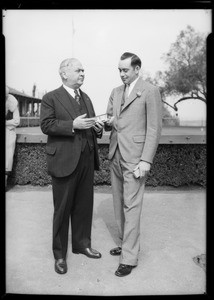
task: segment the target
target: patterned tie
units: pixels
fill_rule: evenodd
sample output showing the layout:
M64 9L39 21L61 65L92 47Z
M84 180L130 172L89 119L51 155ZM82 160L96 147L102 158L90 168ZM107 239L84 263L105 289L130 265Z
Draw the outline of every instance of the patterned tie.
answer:
M75 99L78 104L80 105L80 95L79 95L77 90L75 89L74 91L75 95Z
M129 87L129 85L125 85L124 91L122 96L121 107L121 111L123 107L125 102L128 97Z

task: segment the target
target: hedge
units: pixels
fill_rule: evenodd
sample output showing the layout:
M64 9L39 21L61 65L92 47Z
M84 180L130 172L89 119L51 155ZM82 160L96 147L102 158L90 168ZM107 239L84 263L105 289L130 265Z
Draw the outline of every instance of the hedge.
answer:
M206 185L206 145L202 144L160 144L157 151L153 164L147 179L147 186L171 186L198 185L205 187ZM28 185L26 184L43 186L51 184L51 178L47 173L47 169L45 148L45 144L39 144L17 143L14 158L13 169L11 174L8 179L8 184L23 185ZM100 167L100 171L95 171L94 181L94 185L111 185L109 168L110 162L107 158L108 154L108 144L104 145L99 145Z
M40 124L40 118L38 117L21 117L20 120L20 125L19 123L18 127L38 127Z

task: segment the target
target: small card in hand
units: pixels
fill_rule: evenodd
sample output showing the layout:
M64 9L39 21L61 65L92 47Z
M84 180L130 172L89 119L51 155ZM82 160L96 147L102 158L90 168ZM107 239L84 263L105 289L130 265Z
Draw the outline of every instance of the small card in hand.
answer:
M135 178L139 178L140 176L139 168L133 171L133 173Z
M103 114L99 115L95 117L95 121L100 121L105 122L111 117L107 114Z

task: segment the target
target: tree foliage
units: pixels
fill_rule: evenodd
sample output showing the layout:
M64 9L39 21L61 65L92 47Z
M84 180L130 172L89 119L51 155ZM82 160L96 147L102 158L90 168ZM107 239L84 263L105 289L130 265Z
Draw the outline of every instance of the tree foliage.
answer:
M206 38L204 34L199 33L195 31L193 27L187 26L186 30L182 30L178 36L176 41L172 44L170 49L168 53L164 54L163 58L168 65L168 69L164 72L158 72L157 75L156 80L162 83L161 91L163 96L168 96L172 95L178 97L178 99L174 105L174 107L166 103L177 111L177 103L189 99L195 99L200 100L206 103L207 99L206 78Z
M167 125L174 126L174 125L179 126L179 121L177 117L172 115L168 109L168 106L175 108L163 100L165 99L165 98L163 85L161 84L160 80L161 76L161 72L160 71L156 73L156 77L155 78L151 77L149 73L144 73L145 76L147 81L154 85L158 86L159 87L160 95L161 93L162 102L165 103L162 107L162 117L163 125Z

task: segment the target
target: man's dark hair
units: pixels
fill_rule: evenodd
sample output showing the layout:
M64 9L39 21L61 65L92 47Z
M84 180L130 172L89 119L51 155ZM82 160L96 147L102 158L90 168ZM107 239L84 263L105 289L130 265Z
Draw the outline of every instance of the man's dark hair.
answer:
M132 53L128 52L125 52L125 54L124 52L120 58L122 60L124 60L131 57L131 66L134 67L139 66L141 69L141 62L140 58L136 55Z

